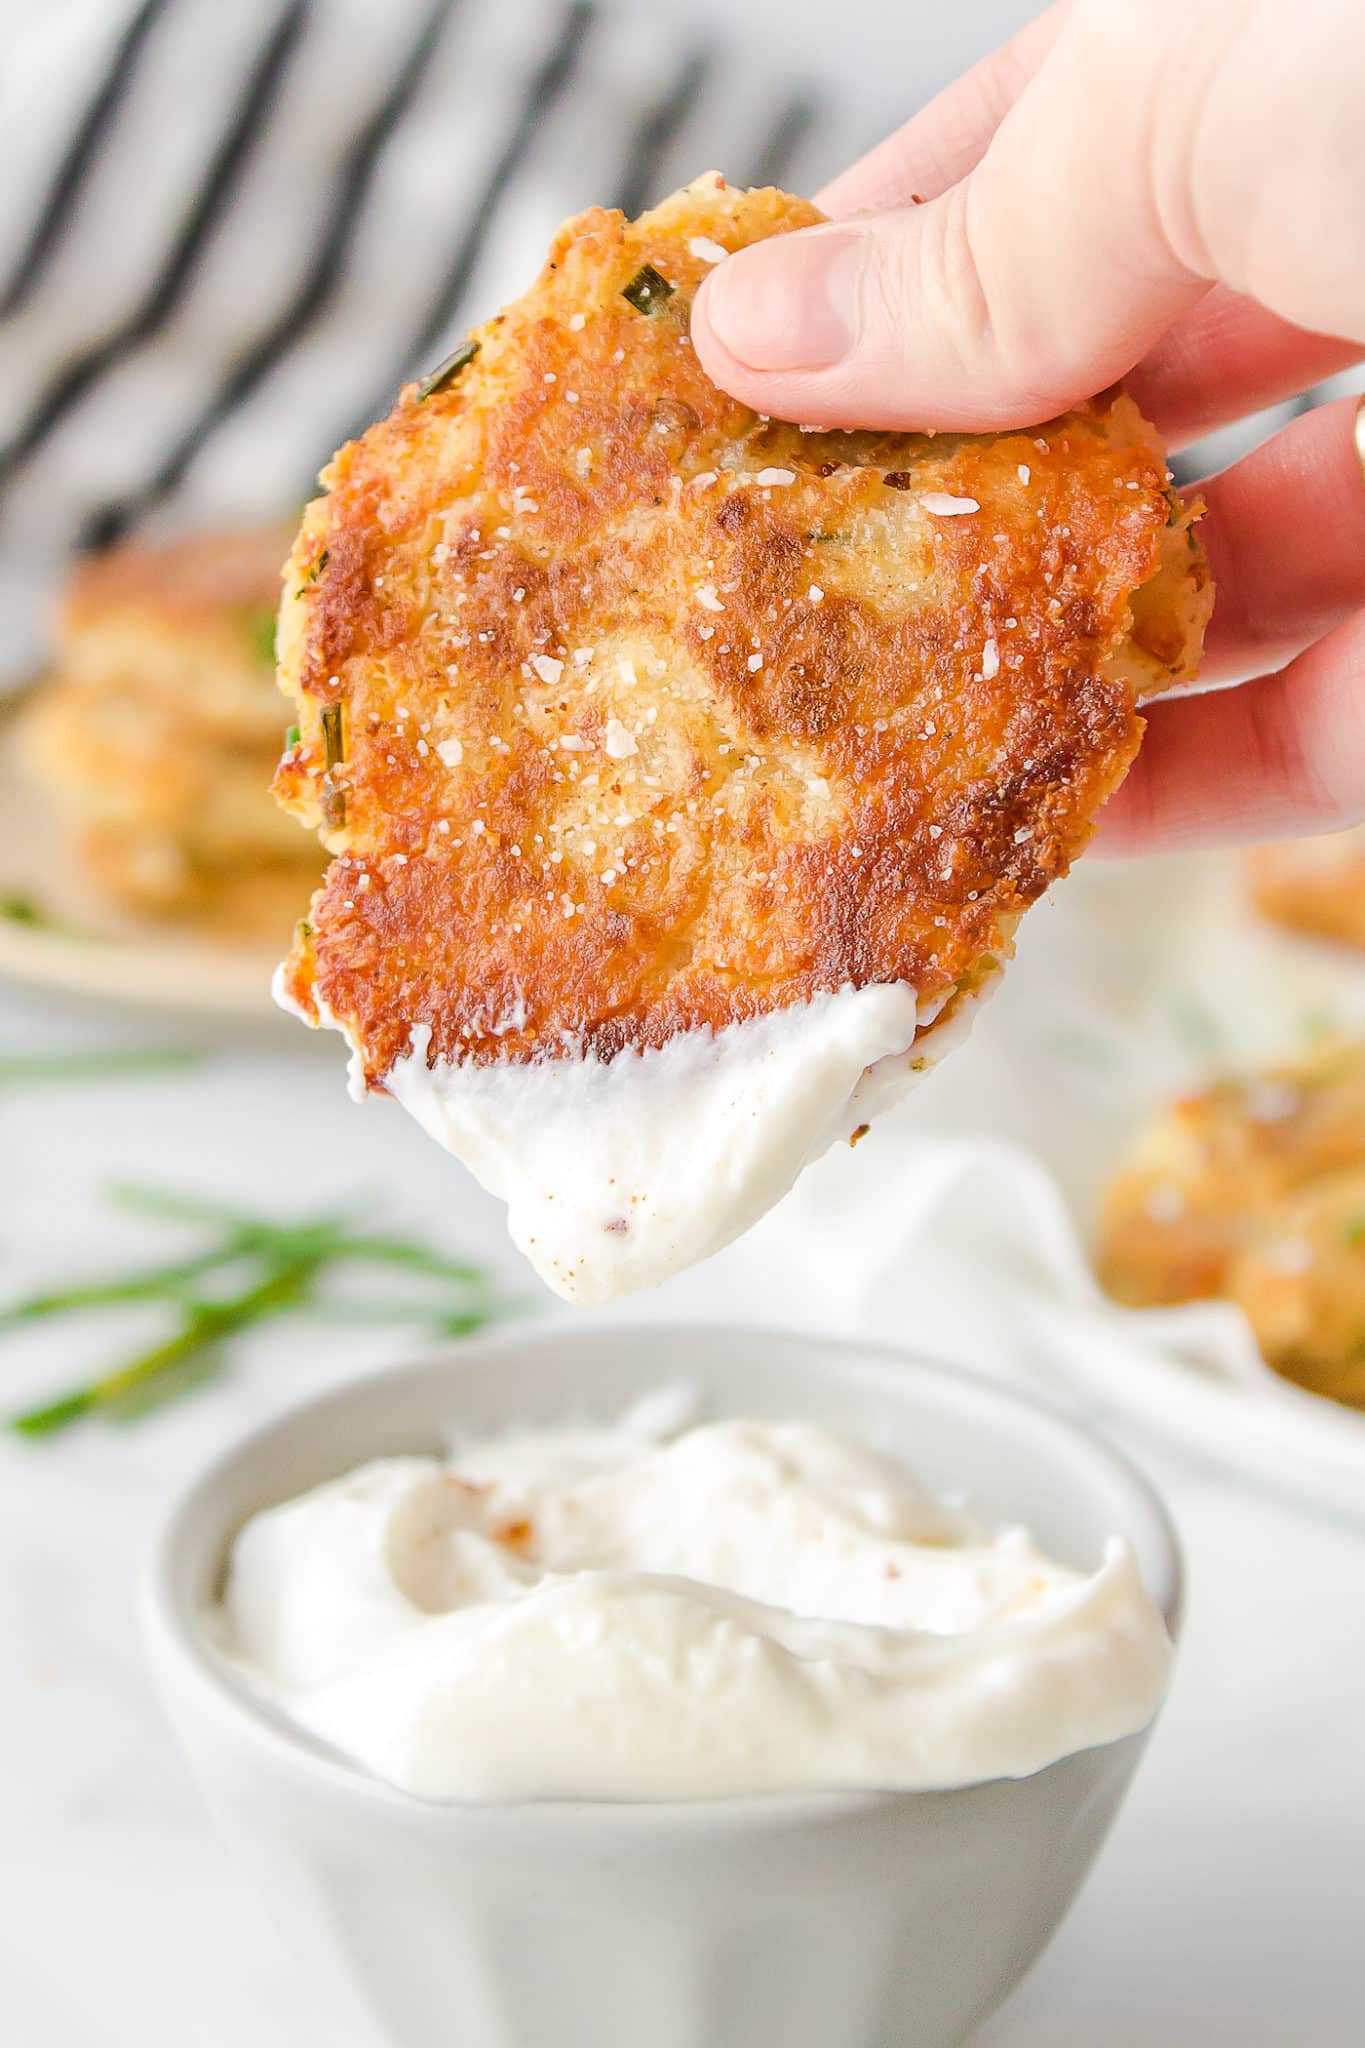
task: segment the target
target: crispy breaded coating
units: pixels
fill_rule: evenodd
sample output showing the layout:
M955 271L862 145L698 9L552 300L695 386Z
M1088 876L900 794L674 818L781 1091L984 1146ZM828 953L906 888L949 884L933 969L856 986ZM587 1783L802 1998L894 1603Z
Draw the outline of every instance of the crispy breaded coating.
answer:
M25 751L34 773L76 827L86 869L106 896L139 911L198 911L215 904L263 867L317 873L317 851L269 798L269 781L278 758L281 720L273 657L274 623L288 535L272 527L200 534L165 544L135 543L83 562L72 574L60 609L54 671L38 692L25 721Z
M1214 1296L1232 1299L1244 1307L1268 1364L1288 1377L1339 1400L1365 1405L1365 1042L1335 1042L1255 1075L1228 1080L1176 1102L1145 1131L1106 1192L1096 1257L1106 1291L1125 1305L1143 1308Z
M706 178L634 223L598 208L564 226L533 289L478 331L446 378L404 390L390 415L334 458L295 544L280 619L281 674L303 731L275 780L282 802L320 828L335 858L284 975L287 994L345 1025L373 1087L426 1025L431 1059L502 1062L661 1045L692 1027L717 1028L851 984L909 982L930 1017L976 989L1009 951L1016 920L1080 851L1140 742L1139 697L1193 675L1212 592L1190 513L1170 498L1161 446L1128 398L1114 393L1037 430L988 436L829 433L759 417L711 385L688 342L688 302L721 253L821 218L804 201Z
M1365 950L1365 825L1311 839L1272 844L1252 849L1245 858L1254 903L1264 917L1290 930Z

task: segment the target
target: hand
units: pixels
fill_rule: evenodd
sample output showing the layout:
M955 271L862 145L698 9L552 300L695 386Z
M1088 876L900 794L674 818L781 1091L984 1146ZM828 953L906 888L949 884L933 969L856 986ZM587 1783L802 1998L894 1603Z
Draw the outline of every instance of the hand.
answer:
M841 177L821 197L834 222L740 251L709 277L694 305L693 338L715 381L760 411L824 425L985 430L1040 422L1121 377L1173 447L1309 386L1365 357L1365 12L1356 0L1062 0ZM1353 399L1307 413L1207 485L1205 537L1218 590L1203 679L1258 678L1241 688L1185 696L1153 706L1140 760L1106 815L1105 842L1140 850L1337 828L1365 814L1365 433Z

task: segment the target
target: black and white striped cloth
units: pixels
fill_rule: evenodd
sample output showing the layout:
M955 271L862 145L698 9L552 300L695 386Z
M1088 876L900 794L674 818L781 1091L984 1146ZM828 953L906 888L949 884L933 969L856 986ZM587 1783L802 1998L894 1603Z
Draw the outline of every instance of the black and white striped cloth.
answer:
M51 595L72 552L129 533L280 514L301 502L331 448L386 409L401 381L439 359L464 326L523 288L562 217L598 200L636 211L707 167L745 183L779 181L808 190L867 141L851 111L824 104L802 79L730 59L709 33L688 34L681 11L619 15L593 0L230 0L0 0L6 54L0 96L6 162L0 212L0 684L21 680L41 660Z
M624 13L605 0L0 0L0 127L6 163L0 185L0 689L30 675L43 659L51 597L73 552L127 534L289 514L334 446L386 410L401 381L438 361L461 331L526 285L560 219L595 201L637 211L704 169L808 191L871 143L937 81L904 72L911 44L942 66L955 31L942 12L887 24L889 88L835 65L816 85L751 37L731 50L684 0L638 0ZM1181 457L1183 479L1228 460L1284 416L1284 408Z

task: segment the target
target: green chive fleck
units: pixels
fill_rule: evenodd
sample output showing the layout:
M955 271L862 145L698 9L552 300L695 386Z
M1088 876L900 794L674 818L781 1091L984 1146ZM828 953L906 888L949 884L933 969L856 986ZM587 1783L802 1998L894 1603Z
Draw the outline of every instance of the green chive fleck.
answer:
M637 311L647 316L655 314L673 296L675 287L650 264L645 264L622 290L621 294Z
M467 339L462 343L419 384L416 396L416 403L420 404L446 387L472 362L479 352L480 344L477 340Z
M285 740L286 750L292 750L301 744L301 730L297 724L291 724L287 729Z
M304 573L301 579L301 587L315 583L329 561L330 550L324 547L315 560Z
M88 935L79 927L53 915L37 898L17 893L8 895L0 895L0 921L66 938L83 938Z
M50 928L52 921L33 898L17 895L0 897L0 917L15 924L37 928Z
M329 772L344 760L344 748L342 732L342 709L340 703L324 706L321 717L324 746L325 767Z
M326 772L322 793L322 812L324 823L329 829L338 829L345 825L347 813L345 792L334 785L331 779L334 770L345 759L342 723L342 706L338 703L324 707L321 718Z

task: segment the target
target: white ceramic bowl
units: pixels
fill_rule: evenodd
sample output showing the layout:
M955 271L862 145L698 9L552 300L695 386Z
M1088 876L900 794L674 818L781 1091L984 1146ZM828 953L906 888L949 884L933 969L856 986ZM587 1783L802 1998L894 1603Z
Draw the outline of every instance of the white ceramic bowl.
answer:
M452 1421L474 1432L576 1414L611 1419L650 1386L683 1378L697 1388L707 1413L805 1417L842 1427L902 1458L933 1485L964 1490L988 1518L1023 1521L1062 1560L1093 1569L1110 1533L1133 1543L1148 1587L1174 1629L1180 1600L1178 1547L1162 1505L1127 1461L1060 1414L972 1377L869 1346L759 1331L555 1322L465 1344L452 1355L367 1378L307 1404L224 1455L174 1507L154 1554L143 1602L151 1661L171 1718L212 1808L258 1883L284 1937L327 1998L390 2048L950 2048L1005 1998L1051 1937L1108 1829L1144 1746L1141 1735L1070 1756L1031 1777L947 1791L779 1796L688 1804L432 1805L385 1786L272 1714L217 1659L202 1625L235 1530L253 1513L378 1455L439 1450Z

